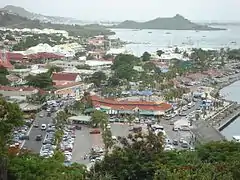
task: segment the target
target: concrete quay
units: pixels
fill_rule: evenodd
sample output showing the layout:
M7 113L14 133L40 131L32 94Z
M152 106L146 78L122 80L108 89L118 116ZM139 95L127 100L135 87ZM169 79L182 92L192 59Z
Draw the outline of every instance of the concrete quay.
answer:
M213 141L222 141L227 139L222 135L220 131L221 131L237 118L240 114L240 105L235 102L231 102L229 105L217 112L213 115L204 120L200 120L196 122L193 122L193 126L192 131L195 135L197 143L207 143Z
M216 124L215 127L217 129L220 131L221 131L234 121L234 120L240 116L240 106L238 103L237 107L233 108L235 109L230 109L230 111L228 115L229 116L227 116L220 121L219 124Z

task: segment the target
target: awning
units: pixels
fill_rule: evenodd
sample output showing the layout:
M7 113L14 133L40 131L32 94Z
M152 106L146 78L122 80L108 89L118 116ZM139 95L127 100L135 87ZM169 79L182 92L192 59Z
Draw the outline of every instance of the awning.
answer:
M140 111L140 113L138 114L143 115L154 115L154 112L152 111Z

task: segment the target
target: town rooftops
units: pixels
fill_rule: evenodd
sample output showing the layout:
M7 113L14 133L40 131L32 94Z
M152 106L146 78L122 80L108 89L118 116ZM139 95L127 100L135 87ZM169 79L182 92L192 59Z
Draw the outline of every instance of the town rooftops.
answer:
M76 79L79 74L75 73L64 73L60 72L62 73L53 73L52 76L52 80L55 81L75 81Z

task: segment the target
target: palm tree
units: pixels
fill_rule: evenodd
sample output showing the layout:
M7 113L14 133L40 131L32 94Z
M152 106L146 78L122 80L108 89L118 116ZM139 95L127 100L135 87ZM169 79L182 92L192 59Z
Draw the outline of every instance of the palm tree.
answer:
M57 129L62 129L63 127L67 122L69 115L64 111L60 111L59 113L58 111L56 118L55 117L55 122Z
M128 116L127 117L128 122L131 126L132 123L135 119L136 118L132 115L130 115Z
M110 129L106 128L105 128L102 133L103 142L105 147L105 153L108 154L110 148L111 150L112 146L113 148L114 142L112 138L112 134Z

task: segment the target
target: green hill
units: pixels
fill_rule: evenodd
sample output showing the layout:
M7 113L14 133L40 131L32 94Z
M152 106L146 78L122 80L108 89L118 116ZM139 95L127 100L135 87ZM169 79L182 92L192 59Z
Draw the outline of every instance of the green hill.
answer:
M144 22L129 21L129 20L123 22L113 27L114 28L134 29L156 29L175 30L192 30L205 31L220 30L224 30L226 29L217 28L213 28L206 25L202 25L196 24L187 19L186 19L182 16L178 14L176 16L168 18L156 18L156 19Z
M31 20L27 18L3 10L1 11L0 12L0 27L13 28L29 28L31 29L36 28L41 29L48 28L60 30L64 30L68 31L70 35L77 36L86 36L105 35L109 35L114 34L113 32L100 25L88 25L84 26L76 25L56 24L50 23L42 23L38 20Z

